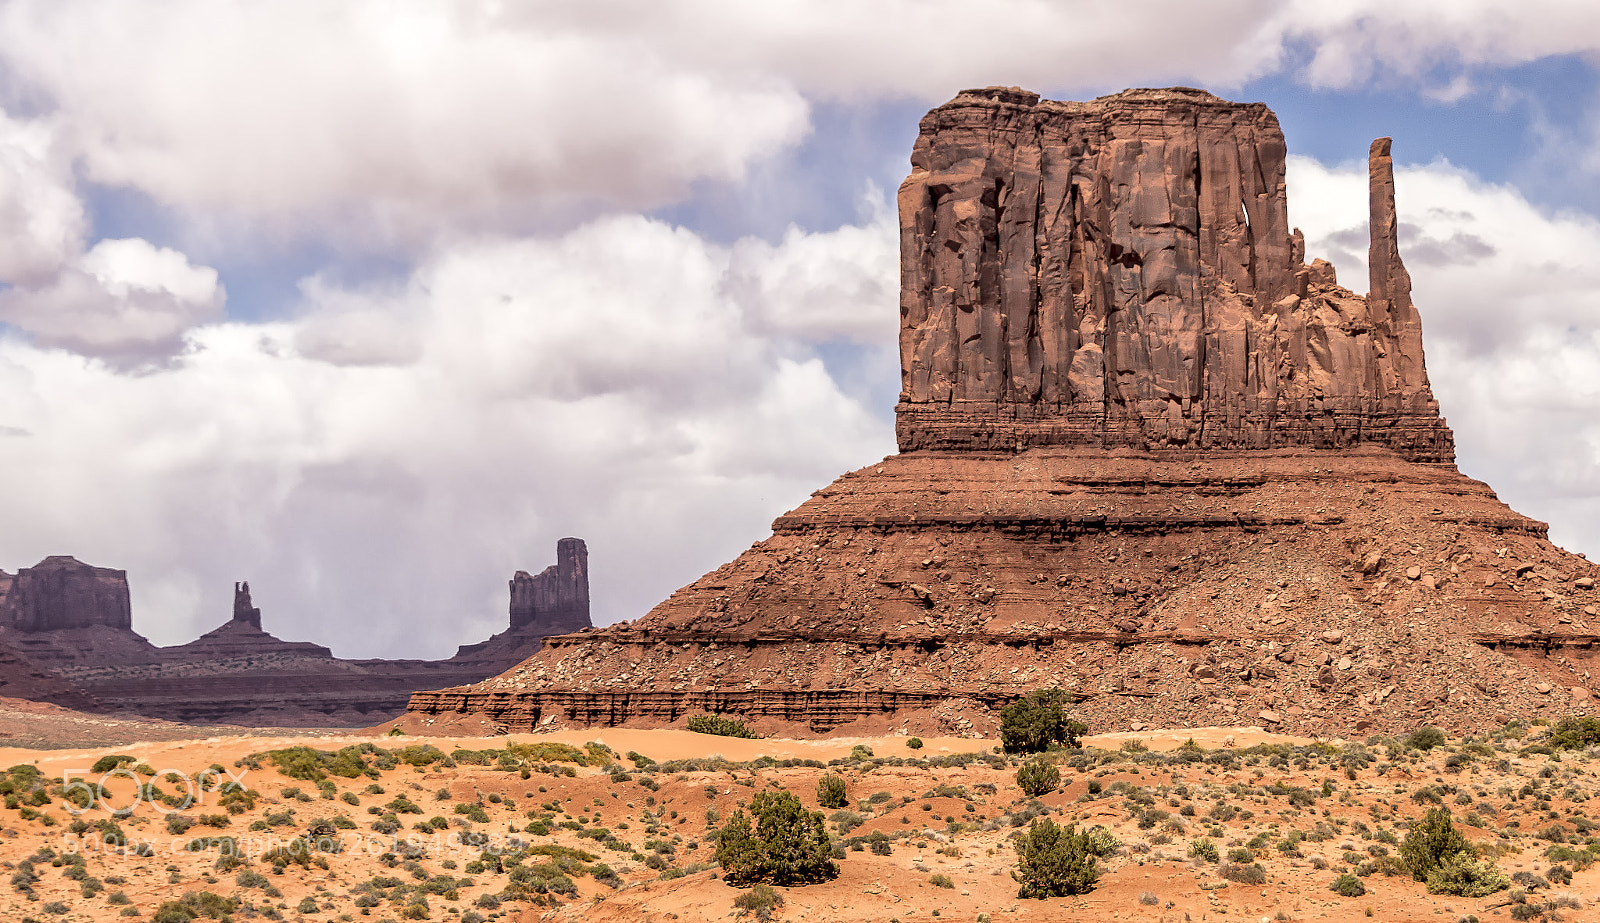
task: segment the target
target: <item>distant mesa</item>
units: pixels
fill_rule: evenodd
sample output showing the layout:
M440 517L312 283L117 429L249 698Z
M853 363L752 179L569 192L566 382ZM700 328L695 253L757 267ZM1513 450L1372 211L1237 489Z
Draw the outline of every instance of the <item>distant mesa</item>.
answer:
M558 543L556 564L534 577L520 570L512 580L509 627L487 641L462 647L454 657L438 661L335 658L327 647L307 642L283 641L264 629L247 582L235 583L232 618L187 644L158 649L133 631L127 577L124 571L92 567L69 557L51 557L12 576L0 571L0 695L37 699L76 708L117 709L147 716L197 723L329 726L366 726L403 712L411 693L417 689L473 682L500 672L538 651L543 637L590 626L586 545L581 539L565 538Z
M1599 568L1550 544L1544 524L1520 515L1454 467L1454 442L1426 376L1422 327L1399 250L1390 139L1369 148L1369 294L1351 292L1288 224L1285 139L1271 110L1187 88L1130 90L1086 102L1052 102L1015 87L968 90L924 116L899 195L901 391L896 408L899 454L845 475L772 523L773 534L629 623L548 638L539 654L491 680L413 695L411 720L487 719L510 731L581 726L661 726L700 712L730 712L770 733L995 733L997 709L1034 687L1061 686L1093 729L1259 724L1318 736L1405 732L1426 721L1457 730L1570 711L1589 701L1600 666Z

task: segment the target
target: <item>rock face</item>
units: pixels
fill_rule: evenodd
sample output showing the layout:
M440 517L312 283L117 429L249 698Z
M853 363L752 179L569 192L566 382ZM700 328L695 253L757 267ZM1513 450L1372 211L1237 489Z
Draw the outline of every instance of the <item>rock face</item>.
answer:
M411 694L418 689L473 682L497 674L538 651L543 636L588 628L587 550L581 539L567 538L558 544L558 563L534 578L520 571L511 582L510 628L482 643L465 646L450 660L351 660L336 658L326 646L282 640L262 629L262 611L253 604L248 582L235 583L232 618L188 644L158 649L133 633L125 617L119 628L104 624L106 610L129 613L124 572L89 567L65 557L21 571L15 584L29 587L28 605L49 615L28 624L73 625L27 631L7 628L0 639L22 650L14 661L6 659L10 650L0 643L0 695L28 697L23 690L34 689L54 703L82 709L93 705L186 722L323 726L370 725L403 712ZM102 598L82 588L98 578L120 592L121 610L106 606L86 611L82 601ZM15 595L7 592L0 606L8 606Z
M582 539L568 537L559 540L557 546L557 562L534 577L519 569L510 582L510 629L514 632L536 632L542 635L561 634L579 630L591 626L590 615L587 548Z
M1063 687L1095 730L1270 723L1294 734L1405 732L1426 721L1462 731L1520 716L1558 715L1590 697L1600 666L1599 568L1550 544L1545 525L1519 515L1453 466L1453 440L1428 386L1418 317L1397 247L1392 163L1386 138L1371 149L1371 295L1339 288L1332 265L1305 261L1303 237L1287 227L1283 139L1271 111L1187 89L1129 91L1086 103L1050 103L1016 89L969 90L925 117L900 199L902 249L900 454L846 475L773 523L773 534L632 622L549 639L538 655L489 681L414 695L409 709L419 721L460 712L515 730L578 725L660 725L703 710L731 713L771 732L995 733L998 706L1041 685Z
M1303 245L1287 226L1284 140L1275 117L1264 105L1228 103L1198 89L1134 90L1086 103L1040 102L1036 94L993 88L966 92L924 117L909 176L900 188L902 389L897 429L901 450L1014 450L1037 446L1216 449L1341 448L1373 442L1415 461L1452 462L1454 440L1439 416L1424 368L1420 327L1394 241L1394 199L1387 138L1373 146L1373 301L1336 286L1329 268L1302 265Z
M22 632L34 632L101 627L131 631L131 607L125 571L90 566L68 556L49 556L33 567L22 569L12 578L0 604L0 626Z

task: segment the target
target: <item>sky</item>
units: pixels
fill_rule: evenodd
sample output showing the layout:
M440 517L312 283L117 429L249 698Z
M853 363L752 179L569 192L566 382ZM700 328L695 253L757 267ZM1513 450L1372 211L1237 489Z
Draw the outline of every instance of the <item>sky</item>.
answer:
M1455 0L1150 0L1137 6L1033 0L590 0L584 4L498 0L0 0L0 567L11 572L56 553L129 572L135 629L159 644L183 643L229 618L233 580L249 580L267 630L354 657L440 657L505 627L509 576L546 567L563 535L588 541L595 621L630 619L770 533L770 521L837 477L893 453L898 270L894 197L922 114L968 86L1019 85L1056 99L1085 99L1133 86L1189 85L1274 108L1288 137L1290 219L1352 289L1365 290L1365 151L1374 136L1393 135L1402 254L1413 276L1434 390L1457 437L1459 465L1574 551L1600 555L1600 15L1590 2Z

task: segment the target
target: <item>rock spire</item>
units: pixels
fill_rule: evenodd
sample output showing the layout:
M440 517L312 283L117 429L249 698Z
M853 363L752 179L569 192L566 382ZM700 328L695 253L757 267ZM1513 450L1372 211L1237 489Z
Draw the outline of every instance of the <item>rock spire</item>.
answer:
M261 629L261 612L259 608L253 606L248 582L236 582L235 585L232 621L245 624L257 629Z

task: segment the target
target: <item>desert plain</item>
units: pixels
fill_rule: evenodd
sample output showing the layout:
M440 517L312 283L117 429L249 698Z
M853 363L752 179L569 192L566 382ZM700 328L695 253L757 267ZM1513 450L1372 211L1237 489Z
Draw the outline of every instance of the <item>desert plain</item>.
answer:
M487 921L577 920L1044 921L1591 919L1600 903L1599 825L1587 817L1600 749L1559 750L1548 746L1549 726L1521 722L1437 744L1429 735L1315 740L1241 726L1095 734L1043 757L1062 773L1055 789L1031 798L1017 786L1022 758L999 753L997 739L910 736L738 739L671 729L600 728L486 737L436 736L409 718L409 733L395 733L395 722L362 732L243 731L185 738L173 726L123 721L84 730L84 715L30 704L17 710L41 737L57 722L96 746L3 748L0 760L12 789L0 814L0 863L6 875L0 918L18 921L188 920ZM785 790L825 816L839 871L831 882L775 889L782 905L745 911L713 862L716 832L759 791ZM1512 888L1478 899L1431 895L1395 861L1407 827L1437 806L1450 810L1457 828L1512 881ZM1110 835L1093 891L1068 898L1019 899L1013 840L1036 816ZM822 808L817 785L826 774L845 780L847 806ZM1331 888L1342 874L1354 875L1365 893L1345 897ZM94 800L60 787L77 779L102 785Z

